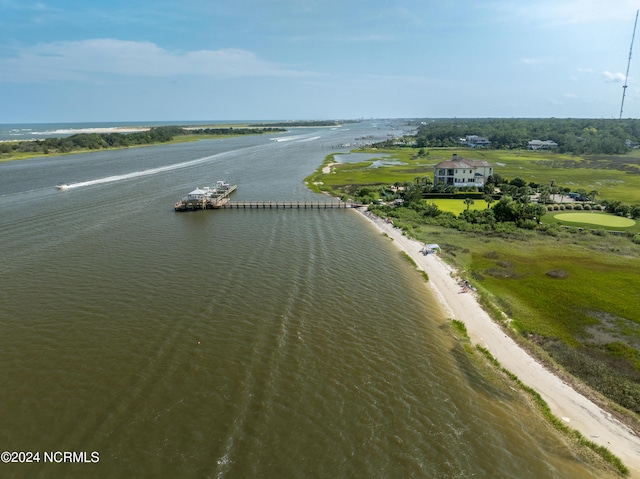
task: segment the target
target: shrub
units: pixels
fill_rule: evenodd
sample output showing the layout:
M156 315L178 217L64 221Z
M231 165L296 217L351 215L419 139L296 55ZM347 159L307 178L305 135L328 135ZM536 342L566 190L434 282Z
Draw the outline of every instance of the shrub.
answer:
M594 204L593 209L597 211L602 211L603 209L602 205L595 205Z
M574 205L568 204L566 206L566 210L572 210L574 209L573 206Z
M636 244L640 244L640 234L637 234L632 238L632 242Z
M550 277L556 279L565 279L569 276L567 272L563 270L551 270L545 273L545 274Z
M559 209L560 209L558 205L553 205L553 210L555 211L559 211Z
M586 203L583 207L584 210L588 210L588 211L592 209L591 205L587 204Z
M500 279L518 279L522 277L522 275L515 271L510 269L496 268L491 268L484 271L483 270L483 274L489 276Z
M583 210L583 206L579 204L575 205L574 205L573 209L576 210Z

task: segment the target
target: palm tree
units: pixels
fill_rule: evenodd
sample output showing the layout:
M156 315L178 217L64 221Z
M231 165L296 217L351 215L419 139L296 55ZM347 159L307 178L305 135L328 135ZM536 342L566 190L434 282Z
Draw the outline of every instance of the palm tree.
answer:
M469 198L465 198L464 201L464 202L466 206L466 211L469 211L470 206L474 204L475 203L473 199Z
M491 195L487 194L483 197L484 200L487 204L487 209L489 209L491 204L492 203L494 202L494 198Z

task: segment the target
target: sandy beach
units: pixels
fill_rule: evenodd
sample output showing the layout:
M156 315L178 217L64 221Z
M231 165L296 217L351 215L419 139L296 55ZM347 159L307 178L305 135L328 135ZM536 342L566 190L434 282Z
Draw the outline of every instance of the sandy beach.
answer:
M424 244L403 235L401 230L362 209L358 210L380 231L385 233L392 239L394 244L412 258L419 268L428 273L430 285L442 304L450 318L464 322L472 343L481 345L490 351L503 367L515 374L523 383L537 391L547 403L554 414L594 443L604 446L621 459L630 471L630 477L640 479L640 438L629 428L581 394L546 369L502 331L500 326L482 309L473 292L464 292L455 276L455 271L435 254L424 255L421 251Z

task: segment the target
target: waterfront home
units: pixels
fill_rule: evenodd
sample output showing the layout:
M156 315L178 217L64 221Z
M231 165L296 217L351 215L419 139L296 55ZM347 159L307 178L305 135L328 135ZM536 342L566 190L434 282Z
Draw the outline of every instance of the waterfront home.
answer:
M528 148L532 150L546 149L554 149L558 147L557 143L551 140L532 140L528 142Z
M434 166L434 185L443 184L447 186L464 187L477 187L481 188L485 185L487 178L493 174L493 165L483 160L474 160L461 157L454 153L451 159L440 163Z
M487 138L476 135L467 135L465 138L461 139L461 142L470 148L489 147L491 143Z

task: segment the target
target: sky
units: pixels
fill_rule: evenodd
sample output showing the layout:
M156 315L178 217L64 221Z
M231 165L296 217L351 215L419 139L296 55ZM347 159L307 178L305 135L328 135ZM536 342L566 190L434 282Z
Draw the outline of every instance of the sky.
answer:
M640 0L115 0L0 0L0 123L81 122L295 120L379 118L473 118L496 117L619 118L625 78L627 81L623 118L640 117L640 28L636 37L628 75L626 75L635 20Z

